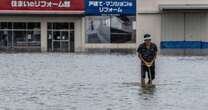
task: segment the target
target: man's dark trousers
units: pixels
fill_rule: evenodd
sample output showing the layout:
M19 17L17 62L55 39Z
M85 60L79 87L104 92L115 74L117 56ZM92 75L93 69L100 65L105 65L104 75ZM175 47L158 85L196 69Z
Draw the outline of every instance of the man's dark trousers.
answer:
M149 69L146 65L142 64L141 67L141 79L145 79L146 75L146 71L148 73L148 77L150 80ZM150 67L151 75L151 79L154 80L155 78L155 65L154 64Z

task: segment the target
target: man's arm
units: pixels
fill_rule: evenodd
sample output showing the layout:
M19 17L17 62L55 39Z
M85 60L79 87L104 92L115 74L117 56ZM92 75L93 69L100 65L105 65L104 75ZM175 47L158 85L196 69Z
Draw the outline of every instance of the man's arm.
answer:
M145 60L143 59L141 53L142 53L141 49L142 51L142 44L140 44L137 50L138 54L138 58L143 62L145 63Z
M150 63L144 60L144 57L143 59L141 52L142 54L142 44L140 44L137 50L139 59L147 66L150 66Z
M155 55L153 59L150 63L151 63L151 66L153 64L157 57L157 50L158 52L157 46L158 45L154 44L155 50Z
M153 60L148 64L151 65L151 67L155 60L156 60L156 57L157 55L154 56ZM157 53L156 53L157 54Z
M145 60L143 59L141 54L139 52L138 56L141 61L145 62Z
M138 55L138 56L143 63L148 67L149 67L153 64L151 64L144 60L141 54Z

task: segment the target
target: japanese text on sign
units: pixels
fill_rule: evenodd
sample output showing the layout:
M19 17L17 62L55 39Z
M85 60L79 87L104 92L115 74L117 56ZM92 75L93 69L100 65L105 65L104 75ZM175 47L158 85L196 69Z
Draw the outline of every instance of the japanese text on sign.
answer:
M136 0L85 0L85 6L86 10L85 10L86 15L94 15L98 16L103 15L133 15L133 17L136 13Z
M89 5L88 3L89 6L101 7L105 6L110 7L129 7L133 6L133 3L131 2L124 2L110 1L89 1Z
M12 0L11 3L11 7L15 8L30 7L37 7L35 8L44 7L51 8L51 7L66 8L70 8L70 3L71 5L70 1L64 1L54 2L51 0L52 1L37 0L32 1L20 0Z
M115 12L122 13L123 11L123 9L119 7L132 7L133 5L133 3L132 2L124 1L120 2L116 1L89 1L88 6L91 7L91 6L95 7L99 7L99 12L106 12L104 13L111 12Z

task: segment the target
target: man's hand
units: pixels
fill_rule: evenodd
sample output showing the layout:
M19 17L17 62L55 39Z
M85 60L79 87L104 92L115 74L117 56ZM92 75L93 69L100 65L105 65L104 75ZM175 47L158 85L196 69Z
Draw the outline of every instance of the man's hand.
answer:
M151 62L148 62L143 59L141 55L141 54L138 55L139 57L142 61L143 63L144 61L144 63L147 67L151 67L153 64L155 60L156 56L154 58Z
M154 61L154 60L150 62L144 62L147 67L151 67L153 65Z
M152 66L153 63L151 62L145 62L145 64L148 68Z
M146 62L145 64L147 67L151 67L153 64L156 58L156 55L151 62Z

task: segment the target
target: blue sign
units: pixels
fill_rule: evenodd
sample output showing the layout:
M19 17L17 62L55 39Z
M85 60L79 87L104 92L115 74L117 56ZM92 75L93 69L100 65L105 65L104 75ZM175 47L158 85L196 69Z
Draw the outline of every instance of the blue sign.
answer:
M85 0L85 9L86 7L85 11L86 15L98 15L96 16L105 15L136 15L136 0Z

